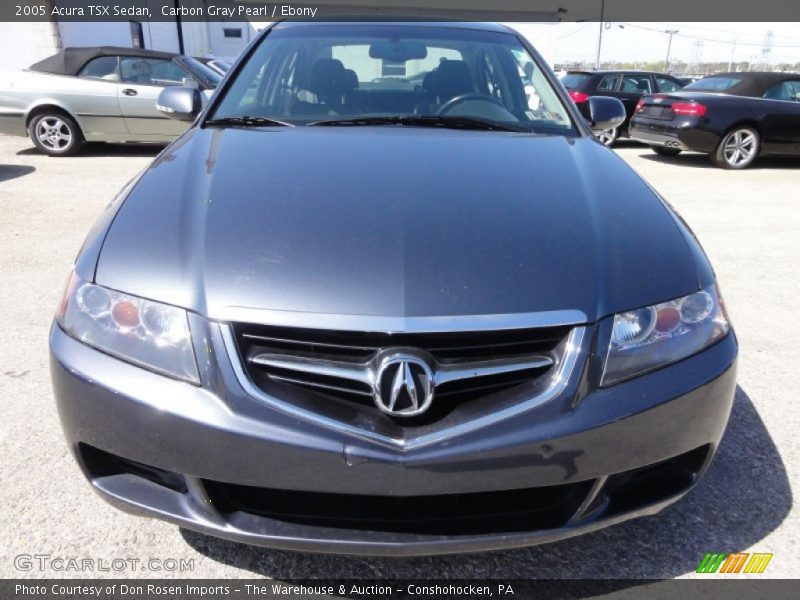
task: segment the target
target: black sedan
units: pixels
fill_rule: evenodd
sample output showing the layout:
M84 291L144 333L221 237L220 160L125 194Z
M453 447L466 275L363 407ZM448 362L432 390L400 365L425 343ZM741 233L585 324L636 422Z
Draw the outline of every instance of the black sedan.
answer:
M593 96L606 96L618 98L626 108L626 119L620 126L599 131L596 136L606 145L612 145L621 137L628 137L629 122L642 95L658 92L672 92L681 89L685 84L678 79L666 74L644 71L622 70L598 70L596 71L570 71L561 80L573 100L584 117L588 118L588 99Z
M632 138L650 145L657 154L674 156L685 150L707 153L716 166L728 169L741 169L750 165L758 155L800 155L800 73L718 73L689 85L678 93L646 95L639 103L629 131Z

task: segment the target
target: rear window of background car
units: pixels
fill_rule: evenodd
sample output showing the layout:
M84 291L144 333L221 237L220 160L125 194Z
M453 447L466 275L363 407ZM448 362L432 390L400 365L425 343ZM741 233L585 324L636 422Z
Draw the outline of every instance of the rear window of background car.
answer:
M683 89L690 90L688 89L705 90L722 91L727 90L741 82L741 79L737 78L721 77L708 77L689 84Z
M590 78L590 75L586 74L573 73L569 73L561 79L564 86L568 88L575 89L580 86Z

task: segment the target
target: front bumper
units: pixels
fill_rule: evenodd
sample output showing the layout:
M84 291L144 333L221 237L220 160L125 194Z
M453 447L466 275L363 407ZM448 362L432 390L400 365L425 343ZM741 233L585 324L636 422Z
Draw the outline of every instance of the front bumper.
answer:
M283 413L250 397L239 384L224 348L220 327L207 326L208 358L202 365L203 387L172 380L109 357L69 337L56 325L51 332L51 370L59 411L67 440L90 483L107 501L131 513L158 517L185 527L239 542L304 551L378 555L412 555L478 551L536 544L566 537L660 510L686 493L706 469L727 424L735 388L736 341L733 334L700 354L654 373L587 394L574 408L553 411L553 406L570 406L569 397L559 398L521 415L439 443L412 449L392 448ZM316 520L300 507L341 507L345 514L358 499L366 508L387 505L401 513L405 506L429 508L433 499L455 508L457 502L488 502L496 492L538 499L543 493L552 505L530 521L531 526L498 525L497 529L448 530L433 522L429 530L364 527L370 516L363 512L363 519ZM274 507L276 495L293 506L277 512L252 507L262 501ZM575 396L575 386L565 389L565 396Z

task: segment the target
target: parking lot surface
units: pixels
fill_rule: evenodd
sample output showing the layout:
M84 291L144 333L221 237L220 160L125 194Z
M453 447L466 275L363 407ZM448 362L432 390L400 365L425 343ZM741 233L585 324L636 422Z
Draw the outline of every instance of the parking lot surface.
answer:
M800 267L800 160L758 161L754 168L735 173L712 168L706 156L684 155L667 160L636 144L622 144L616 151L638 171L682 214L709 254L740 341L739 385L730 424L721 448L706 478L687 498L660 514L569 540L526 549L473 555L426 558L377 559L311 555L248 547L186 531L158 521L133 517L111 508L92 492L64 445L48 378L47 335L69 268L91 224L122 185L152 160L157 148L97 145L71 158L49 158L37 153L27 139L0 136L0 287L2 291L0 372L1 446L0 577L136 576L141 577L299 577L662 578L692 576L705 552L770 552L775 554L764 576L800 578L800 517L793 505L793 492L800 484L800 402L797 397L800 356ZM57 570L14 560L19 554L95 560L95 571ZM139 559L121 571L99 571L114 559ZM168 559L189 560L176 571Z

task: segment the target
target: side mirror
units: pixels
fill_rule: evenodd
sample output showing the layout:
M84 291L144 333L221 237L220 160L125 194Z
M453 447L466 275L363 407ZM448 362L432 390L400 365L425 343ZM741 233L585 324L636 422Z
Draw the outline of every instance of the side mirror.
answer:
M196 88L177 86L170 86L165 88L160 94L156 103L156 108L163 114L172 119L191 122L195 119L202 109L202 97L200 91Z
M616 98L601 96L593 96L588 98L589 120L589 124L592 130L598 131L617 127L623 123L626 117L626 111L624 106L621 101Z

